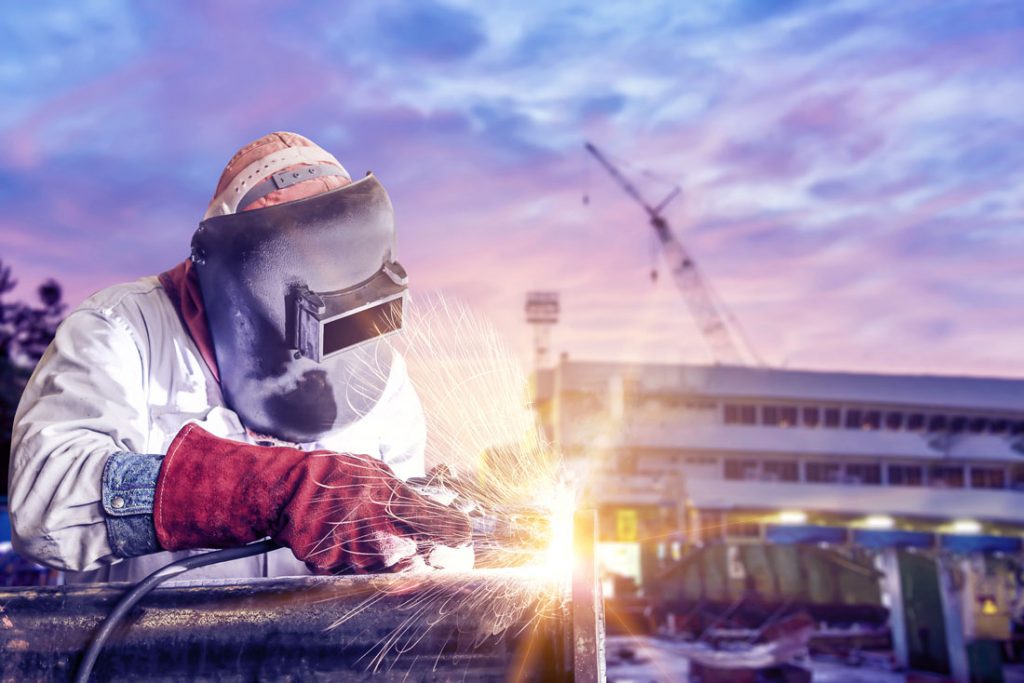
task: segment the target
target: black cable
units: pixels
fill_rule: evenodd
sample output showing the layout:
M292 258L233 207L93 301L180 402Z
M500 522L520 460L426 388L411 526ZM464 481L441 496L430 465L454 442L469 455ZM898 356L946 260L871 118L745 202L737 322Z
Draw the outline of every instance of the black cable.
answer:
M110 635L134 605L165 580L195 568L221 563L269 552L280 547L272 541L266 540L237 548L230 548L188 557L168 564L152 573L140 582L120 599L111 612L96 631L90 644L84 655L75 678L75 683L87 683L100 653Z

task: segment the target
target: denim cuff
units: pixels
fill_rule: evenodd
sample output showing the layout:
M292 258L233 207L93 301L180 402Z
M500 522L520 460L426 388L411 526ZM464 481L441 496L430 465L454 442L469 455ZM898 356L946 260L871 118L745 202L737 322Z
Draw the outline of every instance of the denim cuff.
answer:
M104 468L102 486L102 503L109 542L115 556L123 558L135 557L159 551L153 519L153 502L161 464L164 456L126 452L118 452L109 457Z

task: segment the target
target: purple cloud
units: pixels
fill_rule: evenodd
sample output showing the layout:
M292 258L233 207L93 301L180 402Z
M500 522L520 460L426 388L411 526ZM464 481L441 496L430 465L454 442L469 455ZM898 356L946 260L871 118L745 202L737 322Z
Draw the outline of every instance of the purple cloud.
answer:
M582 152L589 137L615 156L652 202L667 193L666 178L685 188L666 215L766 359L808 367L1024 374L1020 359L1024 194L1023 21L1019 9L1000 2L900 3L846 0L829 4L732 2L715 5L659 3L642 8L568 1L540 7L500 1L483 10L465 3L275 6L235 2L137 6L130 3L12 8L0 30L0 83L11 102L0 115L0 253L29 292L43 277L58 277L76 302L98 287L160 271L181 258L226 159L243 143L276 128L303 132L335 152L354 174L374 169L392 192L400 224L400 252L420 288L453 292L490 316L527 359L529 335L520 318L523 292L536 288L561 289L565 311L555 344L577 356L706 361L704 346L671 282L649 283L653 239L644 214Z

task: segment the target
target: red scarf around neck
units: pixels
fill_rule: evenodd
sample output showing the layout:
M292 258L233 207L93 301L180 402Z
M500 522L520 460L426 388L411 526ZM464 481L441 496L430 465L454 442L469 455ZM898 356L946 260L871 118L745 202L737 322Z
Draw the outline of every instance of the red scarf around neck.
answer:
M205 310L196 272L192 260L187 259L175 267L159 275L159 280L179 315L187 331L193 340L215 379L219 382L219 373L214 349L205 314Z

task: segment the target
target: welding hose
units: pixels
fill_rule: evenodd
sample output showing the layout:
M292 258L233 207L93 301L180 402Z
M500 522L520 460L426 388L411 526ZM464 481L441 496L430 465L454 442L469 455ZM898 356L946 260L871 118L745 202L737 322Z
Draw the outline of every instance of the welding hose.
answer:
M162 582L192 569L249 557L269 552L281 547L271 540L263 540L242 547L223 549L189 557L167 564L146 577L120 599L95 633L77 671L74 683L87 683L100 653L110 635L131 609L136 604Z

